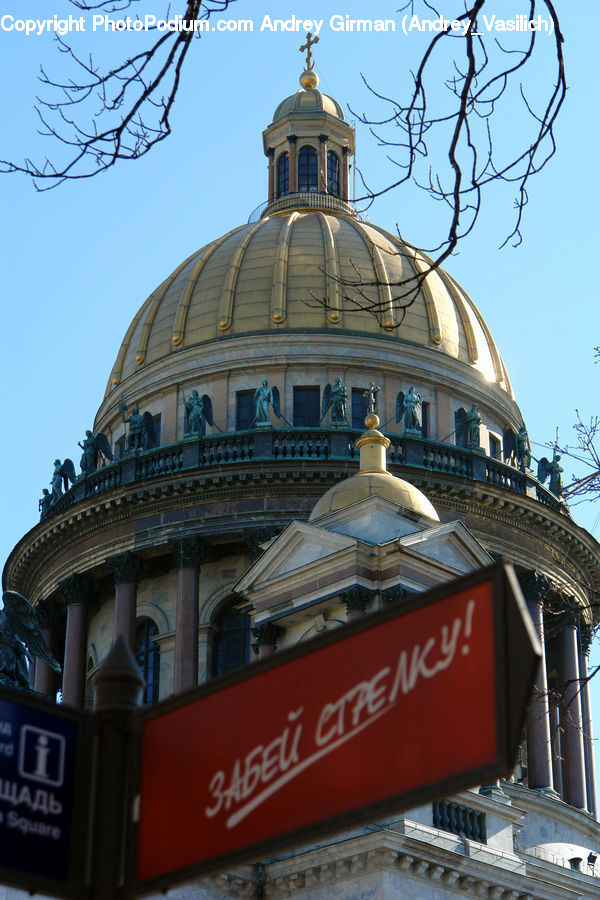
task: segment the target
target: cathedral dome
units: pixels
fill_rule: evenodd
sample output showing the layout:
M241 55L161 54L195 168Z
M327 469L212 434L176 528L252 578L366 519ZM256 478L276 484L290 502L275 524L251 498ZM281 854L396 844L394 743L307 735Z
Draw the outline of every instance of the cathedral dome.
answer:
M487 326L471 299L449 274L441 269L428 275L414 301L402 315L393 303L400 291L395 285L422 272L428 261L394 235L377 226L360 220L347 203L348 211L327 208L330 195L290 194L295 206L232 230L189 256L145 301L129 326L114 365L107 392L144 367L173 356L182 350L245 335L305 334L317 332L367 335L396 343L424 348L466 364L512 396L508 375ZM379 304L380 314L378 319L358 307L369 301Z
M276 123L290 115L297 116L313 116L320 113L325 113L344 121L344 115L341 105L333 98L315 88L308 90L300 89L294 94L281 101L275 111L272 123Z

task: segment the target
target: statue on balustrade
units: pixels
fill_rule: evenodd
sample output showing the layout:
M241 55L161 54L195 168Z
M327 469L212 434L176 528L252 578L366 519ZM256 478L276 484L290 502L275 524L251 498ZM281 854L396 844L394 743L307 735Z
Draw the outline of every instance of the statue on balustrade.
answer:
M269 387L267 379L263 379L261 386L256 389L254 394L255 410L255 416L251 425L262 426L270 426L269 407L271 405L276 416L283 419L289 424L281 412L280 395L277 386Z
M467 446L470 448L476 448L480 446L480 426L482 422L482 419L478 411L478 404L474 402L471 408L466 415L467 439Z
M559 464L561 457L555 448L553 454L553 458L550 462L546 457L542 457L538 462L537 478L543 484L549 476L549 483L548 488L555 496L560 497L562 490L562 484L561 475L564 470Z
M200 397L197 390L193 390L190 396L186 398L184 394L183 400L185 409L184 420L184 435L200 435L204 433L205 427L204 423L207 422L210 426L214 426L212 403L210 398L206 393Z
M334 385L327 385L324 390L322 403L321 416L321 422L325 417L330 408L331 410L331 426L345 426L349 424L346 414L346 408L348 392L346 386L342 383L341 378L336 377Z
M85 431L86 436L83 443L77 442L83 451L80 462L81 472L84 477L95 472L101 461L103 466L106 465L106 460L113 461L113 456L108 439L105 434L101 432L95 435L89 430Z
M156 442L156 432L153 418L151 413L147 411L141 414L137 405L133 407L131 415L126 419L125 413L127 409L127 405L123 399L120 405L123 423L129 426L129 431L126 442L126 452L145 450L155 446Z
M39 620L36 611L24 596L6 589L3 593L3 610L0 610L0 684L26 691L31 691L27 661L33 662L33 657L38 657L55 671L60 672L62 668L49 649L41 633Z
M519 467L522 472L524 472L531 467L532 454L530 441L526 426L523 424L520 428L516 436L516 454Z
M398 394L396 400L396 422L399 423L403 418L404 422L404 431L409 432L421 432L422 428L420 414L420 409L422 405L422 397L416 390L414 386L411 386L406 395L401 391Z
M51 505L55 504L63 494L63 486L65 492L69 489L69 485L75 483L76 477L73 461L67 458L62 463L60 459L56 459L54 463L54 469L51 481Z
M42 521L47 515L52 504L52 496L48 490L49 489L44 488L42 492L43 495L38 502L38 508L40 512L40 521Z

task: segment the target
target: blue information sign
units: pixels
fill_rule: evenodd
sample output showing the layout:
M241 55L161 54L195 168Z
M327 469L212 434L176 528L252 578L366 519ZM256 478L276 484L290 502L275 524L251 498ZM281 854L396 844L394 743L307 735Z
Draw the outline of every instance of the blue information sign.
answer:
M79 722L70 715L56 714L41 708L41 704L31 705L7 698L7 691L0 698L0 868L24 874L24 882L29 877L65 883L71 879L70 866L73 823L73 810Z

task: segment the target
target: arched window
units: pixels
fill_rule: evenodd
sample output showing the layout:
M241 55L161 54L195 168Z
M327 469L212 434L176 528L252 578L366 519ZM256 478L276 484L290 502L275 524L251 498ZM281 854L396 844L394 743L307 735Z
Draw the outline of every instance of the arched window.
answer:
M160 663L160 649L154 638L158 632L158 626L151 620L146 618L139 621L136 626L135 639L135 654L141 674L146 684L143 696L144 703L150 705L158 701L159 693Z
M289 157L286 151L279 156L277 164L277 188L276 195L279 197L289 193Z
M304 146L300 151L298 157L298 190L301 192L318 192L318 162L317 153L315 149L309 146Z
M336 153L332 151L328 151L327 158L327 188L329 193L339 197L340 192L339 185L339 159Z
M212 671L213 677L225 674L249 661L250 641L250 618L228 603L216 616L215 624L218 630L214 640L213 648Z

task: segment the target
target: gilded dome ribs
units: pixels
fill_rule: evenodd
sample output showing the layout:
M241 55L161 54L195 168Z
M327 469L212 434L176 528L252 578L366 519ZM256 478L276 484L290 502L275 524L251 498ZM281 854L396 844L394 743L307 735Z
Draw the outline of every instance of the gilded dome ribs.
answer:
M317 213L322 233L325 264L325 276L326 280L325 291L327 306L326 310L328 321L337 324L341 323L342 313L340 295L339 274L337 258L333 234L328 219L323 213Z
M192 295L198 279L204 267L215 251L233 234L240 230L240 228L226 234L209 245L196 264L192 273L187 283L178 307L176 312L172 338L173 345L178 346L183 340L187 315Z
M436 344L441 344L443 339L443 334L441 322L433 293L426 277L421 280L420 290L424 301L428 324L430 340ZM425 267L422 263L415 249L405 244L402 251L416 276L423 274Z
M465 299L476 318L485 336L490 353L494 370L496 380L500 383L505 383L509 392L512 396L512 391L506 370L502 360L498 352L494 341L488 327L479 311L466 291L461 287L451 275L444 271L443 274L448 281L444 283L450 283L454 286L455 292Z
M236 250L228 270L226 281L224 286L219 305L218 316L218 326L221 331L225 331L231 326L233 315L233 310L236 287L240 269L247 246L256 232L265 224L265 220L258 220L248 231Z
M470 362L476 363L479 359L479 354L475 335L470 318L467 311L460 291L454 281L448 277L446 272L441 269L436 269L437 273L453 297L454 302L460 318L465 334L467 345L467 350Z
M148 343L152 326L157 312L169 289L177 277L185 268L190 262L196 254L192 254L162 283L155 293L152 300L148 314L142 326L135 359L140 366L145 360Z
M287 275L289 248L292 227L300 213L294 212L284 220L279 237L277 248L277 253L273 269L273 275L271 295L271 318L276 324L285 321L287 309Z
M396 324L389 278L380 250L368 234L360 222L350 219L346 219L360 236L371 257L374 270L374 279L377 283L378 297L378 303L381 310L381 323L384 328L389 329L393 328Z

